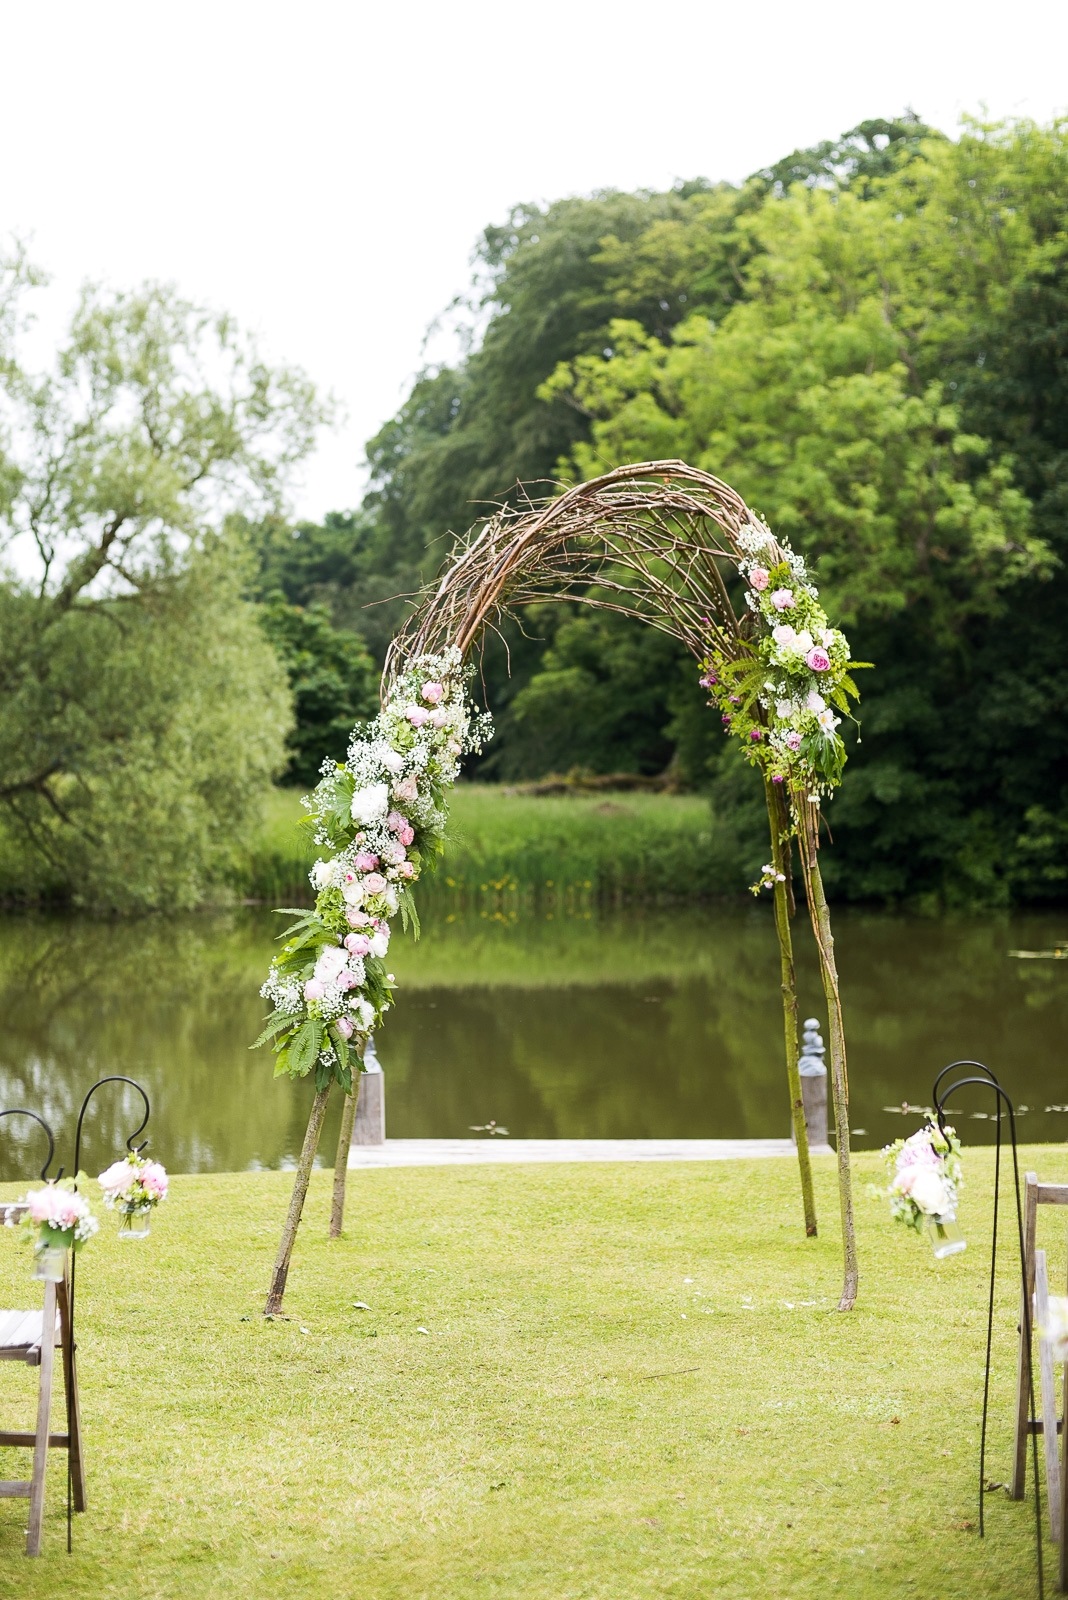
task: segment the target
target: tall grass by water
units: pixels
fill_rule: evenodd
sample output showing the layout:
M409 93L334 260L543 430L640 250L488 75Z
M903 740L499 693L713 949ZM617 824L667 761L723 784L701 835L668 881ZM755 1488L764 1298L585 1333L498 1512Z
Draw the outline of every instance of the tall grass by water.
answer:
M435 873L425 875L419 887L420 900L448 898L463 906L507 917L531 902L569 905L689 900L744 892L753 873L733 826L717 818L706 798L694 795L634 794L536 797L489 785L461 784L453 791L445 854ZM297 823L302 813L298 790L278 790L269 800L262 831L231 887L244 898L272 901L309 897L307 872L317 852Z

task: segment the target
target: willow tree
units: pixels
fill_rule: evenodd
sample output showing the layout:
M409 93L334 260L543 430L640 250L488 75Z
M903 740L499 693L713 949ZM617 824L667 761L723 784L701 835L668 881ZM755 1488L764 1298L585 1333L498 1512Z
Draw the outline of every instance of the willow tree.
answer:
M844 1266L840 1310L854 1306L858 1282L850 1167L846 1052L830 918L819 867L821 803L839 783L846 755L838 727L853 695L848 643L828 622L802 560L726 484L677 460L626 466L539 503L502 508L463 541L390 648L383 677L383 711L373 728L353 742L347 765L326 773L312 800L319 842L336 853L316 866L317 910L302 921L265 991L276 1003L269 1025L284 1069L300 1076L315 1069L317 1092L267 1307L278 1308L332 1078L350 1091L359 1044L393 1001L390 976L366 952L359 957L362 988L349 1000L329 987L353 915L378 926L400 909L444 826L444 798L463 748L478 745L462 684L485 633L522 606L573 601L620 612L669 634L689 649L727 732L739 740L763 781L769 819L770 857L759 882L773 890L780 954L786 1066L807 1234L815 1235L817 1224L798 1064L797 1003L791 931L794 841L819 960L828 1011ZM438 710L441 739L429 738L421 696ZM397 861L386 825L413 846L409 859ZM391 798L404 805L412 820L393 810L389 823L375 809ZM386 858L406 882L390 884L379 869Z

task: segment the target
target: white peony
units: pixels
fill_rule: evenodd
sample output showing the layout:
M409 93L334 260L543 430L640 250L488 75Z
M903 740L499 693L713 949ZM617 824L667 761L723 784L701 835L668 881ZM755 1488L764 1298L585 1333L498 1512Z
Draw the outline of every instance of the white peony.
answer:
M354 821L365 824L372 823L385 817L390 808L389 789L386 783L375 783L356 790L353 795L351 805L351 816Z
M776 715L781 719L785 719L791 716L794 709L793 701L788 700L776 700Z
M826 701L814 690L810 690L805 701L807 709L817 714L824 712L826 708Z
M311 870L310 877L314 888L318 891L335 886L338 882L340 873L340 864L336 859L331 861L317 860Z
M375 747L375 754L384 768L392 774L397 775L404 767L404 757L388 745L380 745Z
M370 950L372 954L380 958L384 958L387 952L390 938L390 931L387 926L376 931L370 938Z
M939 1171L932 1167L921 1171L915 1176L909 1189L909 1197L921 1211L928 1215L943 1215L952 1209L945 1182Z
M348 963L348 953L342 946L327 946L322 949L317 961L315 969L315 976L325 983L332 983Z
M352 1003L352 1010L356 1014L360 1028L364 1031L369 1031L373 1025L375 1015L373 1006L366 999L361 999Z

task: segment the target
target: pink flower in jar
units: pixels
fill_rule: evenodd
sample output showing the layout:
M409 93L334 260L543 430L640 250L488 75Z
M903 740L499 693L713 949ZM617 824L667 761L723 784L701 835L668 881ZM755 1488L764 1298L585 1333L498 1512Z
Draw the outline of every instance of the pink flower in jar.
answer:
M769 581L769 572L761 567L754 567L751 572L749 579L751 586L758 591L762 591L767 588Z
M351 933L344 938L345 948L353 955L361 957L365 956L370 950L370 941L365 934Z
M442 684L435 682L428 682L423 686L422 693L422 697L429 705L436 706L443 697L444 691Z
M397 833L407 824L407 818L394 809L389 814L386 820L390 831Z
M367 893L373 895L379 894L384 891L387 886L387 881L385 877L376 872L372 872L364 879L364 886Z
M311 1001L322 999L325 993L325 986L323 982L317 978L313 977L305 982L303 991L305 999Z
M336 1020L335 1026L340 1034L347 1040L352 1037L354 1030L354 1026L352 1022L349 1018L342 1016Z
M422 707L416 706L412 706L407 710L405 714L407 718L413 726L418 729L425 725L429 718L430 713Z
M418 785L415 777L409 777L397 783L394 787L394 795L397 799L408 802L416 800L418 793Z
M406 847L410 846L414 841L415 836L414 830L409 824L405 823L398 833L399 842Z
M408 861L401 862L397 868L400 877L407 879L413 878L415 874L415 868L414 864Z
M791 730L785 737L785 743L790 750L796 752L800 747L802 740L801 734L795 730Z
M825 672L831 667L830 659L825 649L819 646L814 646L805 656L805 662L813 672Z
M372 871L378 864L379 859L377 855L363 850L355 858L354 866L361 872ZM346 881L352 881L352 874L346 874Z
M145 1191L159 1200L165 1198L168 1192L169 1180L165 1168L159 1162L147 1161L140 1173L140 1181Z
M787 609L792 609L795 605L793 590L782 588L773 592L770 596L771 602L775 609L781 612Z

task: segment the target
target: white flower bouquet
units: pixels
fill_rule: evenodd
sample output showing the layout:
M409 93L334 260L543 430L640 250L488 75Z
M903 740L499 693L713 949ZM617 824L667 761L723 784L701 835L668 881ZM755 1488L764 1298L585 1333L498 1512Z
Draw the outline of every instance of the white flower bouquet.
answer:
M62 1278L66 1251L79 1251L98 1230L99 1224L87 1200L77 1191L73 1178L49 1182L43 1189L28 1192L25 1199L28 1211L22 1237L34 1247L34 1276L55 1280Z
M151 1211L168 1196L169 1178L162 1164L132 1153L100 1173L97 1180L103 1192L103 1202L106 1208L120 1212L120 1237L139 1238L146 1236L149 1230L148 1224Z
M918 1233L928 1230L936 1256L941 1257L957 1253L966 1246L956 1222L958 1196L963 1183L960 1142L951 1126L942 1131L935 1123L930 1123L912 1135L889 1144L882 1152L891 1180L885 1192L893 1216Z
M392 919L399 911L403 925L419 926L411 887L440 855L446 818L445 795L457 777L462 753L480 749L492 731L488 714L473 712L465 690L470 675L457 648L416 658L394 683L380 715L351 742L345 764L324 763L322 781L304 802L309 814L304 823L326 855L315 863L310 876L317 898L313 912L298 911L260 993L275 1007L253 1049L270 1041L276 1056L276 1075L305 1076L314 1069L317 1090L335 1079L351 1093L353 1064L350 1041L366 1039L392 1004L393 976L385 969Z

